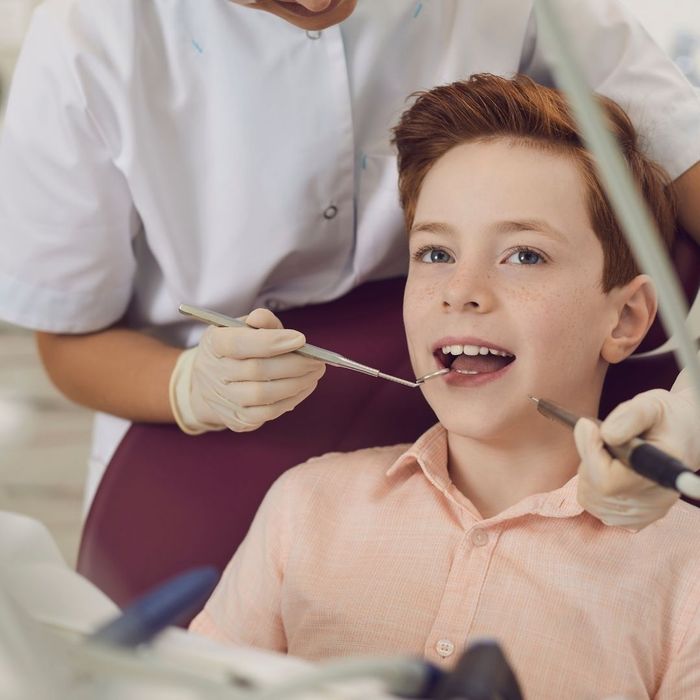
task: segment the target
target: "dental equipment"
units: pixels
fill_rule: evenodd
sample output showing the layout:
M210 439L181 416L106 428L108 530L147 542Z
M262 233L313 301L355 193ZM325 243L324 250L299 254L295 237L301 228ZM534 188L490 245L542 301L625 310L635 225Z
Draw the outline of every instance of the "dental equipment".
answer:
M331 366L352 370L375 377L391 381L409 387L414 388L419 386L426 381L435 377L443 375L451 371L446 368L421 376L414 381L409 381L384 373L379 370L349 359L338 353L321 348L307 343L294 352L308 358L317 359ZM247 327L246 323L238 319L221 314L212 310L181 304L178 308L179 312L183 314L212 325L220 327Z
M122 647L135 647L149 641L169 625L175 625L201 609L219 580L219 572L212 567L200 567L174 577L143 596L123 610L117 618L102 626L87 638L91 641Z
M444 681L446 674L431 663L419 658L383 656L385 657L357 657L340 659L328 662L308 673L280 684L252 690L243 696L241 700L279 700L314 691L318 692L326 686L332 686L341 682L360 679L369 679L381 681L386 693L404 698L433 698L437 687Z
M583 72L571 49L562 19L567 11L561 1L557 7L555 0L535 0L534 6L538 32L542 42L553 54L552 67L556 83L566 95L586 146L594 156L602 182L627 240L641 269L653 279L658 291L660 315L669 338L675 336L677 343L676 356L679 366L687 368L696 396L700 402L700 362L696 355L697 350L686 325L688 310L677 278L673 271L667 252L662 247L658 233L640 193L634 184L619 146L606 126L602 110L593 98L583 77Z
M467 700L523 700L523 695L518 680L503 651L496 640L485 639L473 642L467 651L462 655L453 671L445 677L438 687L433 700L453 700L457 698L463 698Z
M299 693L317 690L344 681L361 678L370 678L380 680L386 693L403 698L423 698L427 700L454 700L459 697L468 700L490 700L497 698L504 700L523 700L517 677L496 640L479 640L472 643L460 658L455 669L451 671L444 671L423 659L407 657L356 657L327 662L311 672L277 685L271 685L261 689L254 689L242 696L241 700L278 700L296 697Z
M700 499L700 477L678 460L646 441L636 437L621 445L610 445L604 442L604 447L612 456L637 473L666 488L673 489L691 499ZM570 412L553 402L529 396L532 401L536 403L538 411L546 417L573 429L581 417ZM596 420L599 425L602 421Z

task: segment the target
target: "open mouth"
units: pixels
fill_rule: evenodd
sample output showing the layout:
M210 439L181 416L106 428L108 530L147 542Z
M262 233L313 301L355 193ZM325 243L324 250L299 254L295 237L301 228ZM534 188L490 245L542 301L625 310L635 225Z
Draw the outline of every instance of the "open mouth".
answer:
M448 368L457 373L467 375L491 374L499 371L516 360L516 356L503 348L488 345L454 344L441 346L435 349L433 354L441 368Z

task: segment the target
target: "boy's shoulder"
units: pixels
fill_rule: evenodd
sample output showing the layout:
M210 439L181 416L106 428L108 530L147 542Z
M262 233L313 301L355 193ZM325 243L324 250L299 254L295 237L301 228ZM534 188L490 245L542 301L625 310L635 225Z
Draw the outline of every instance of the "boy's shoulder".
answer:
M320 456L314 457L295 467L295 471L312 474L332 470L348 471L352 473L363 472L379 472L383 474L397 459L411 447L410 443L385 446L379 446L368 448L364 448L348 452L329 452Z
M361 449L349 452L331 452L312 458L288 471L282 476L287 488L303 490L307 492L311 489L346 493L357 488L372 489L378 484L386 481L386 473L395 461L410 448L411 444L398 444L389 446L383 446Z
M700 508L682 501L678 501L665 516L635 534L631 541L641 554L656 559L660 564L663 559L667 562L675 561L681 568L690 567L695 573L700 562Z
M668 514L655 523L652 527L656 526L659 530L659 533L682 532L686 533L689 538L693 540L695 544L700 543L700 507L680 500L669 510ZM698 553L700 557L700 548Z

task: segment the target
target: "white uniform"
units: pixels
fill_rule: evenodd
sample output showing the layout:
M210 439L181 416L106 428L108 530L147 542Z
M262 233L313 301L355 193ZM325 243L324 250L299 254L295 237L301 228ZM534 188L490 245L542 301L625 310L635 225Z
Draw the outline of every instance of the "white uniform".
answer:
M124 317L128 325L180 345L193 344L203 329L180 318L176 306L184 301L238 316L260 305L276 310L334 299L362 282L401 274L408 264L389 133L413 92L483 71L508 76L521 70L546 83L546 58L538 44L530 0L361 0L349 20L321 32L305 32L270 14L220 0L48 0L37 10L16 69L0 150L0 318L49 332L79 333L104 328ZM647 137L650 153L676 177L700 159L700 103L692 88L617 0L570 0L569 18L593 88L621 102ZM98 415L88 495L129 423Z

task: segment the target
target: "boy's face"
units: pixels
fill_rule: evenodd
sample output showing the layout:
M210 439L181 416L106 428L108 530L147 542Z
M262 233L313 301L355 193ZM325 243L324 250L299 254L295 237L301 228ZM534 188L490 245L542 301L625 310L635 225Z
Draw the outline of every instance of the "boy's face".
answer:
M278 16L296 26L306 30L322 30L339 23L348 17L354 11L357 0L231 0L239 4L265 11Z
M574 409L596 410L607 364L600 355L604 340L619 320L613 292L602 293L603 250L590 225L586 204L587 189L575 162L564 155L501 139L486 143L469 143L453 148L434 164L422 184L409 241L411 260L404 301L404 319L412 362L417 377L449 364L466 374L451 373L422 385L425 396L448 431L481 440L514 438L542 420L528 399L528 394L554 400ZM493 348L506 356L466 348L477 356L464 355L463 345ZM458 356L445 357L442 346L457 346Z

